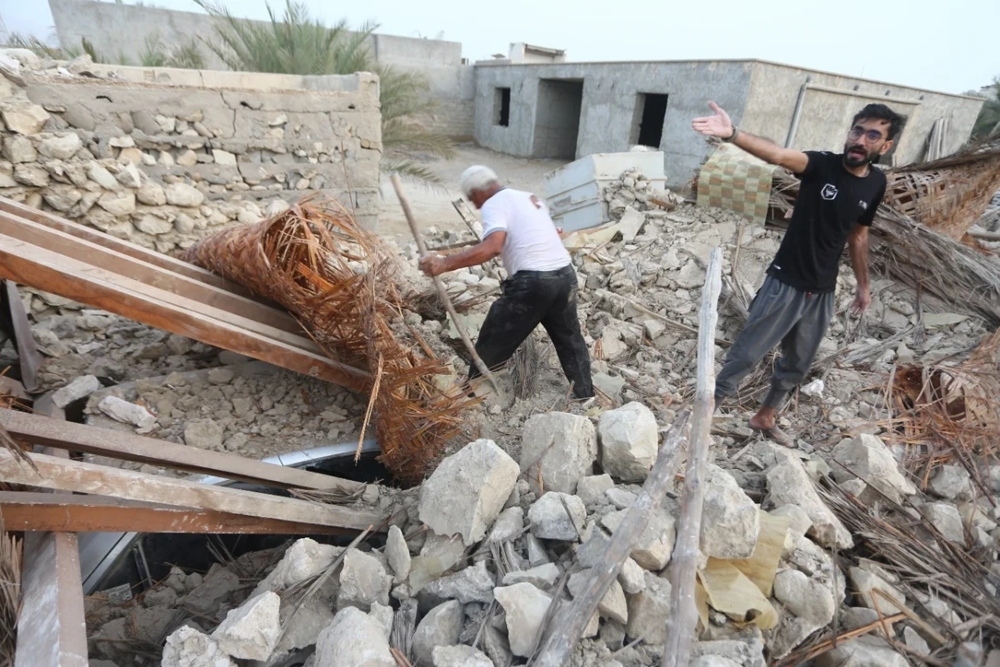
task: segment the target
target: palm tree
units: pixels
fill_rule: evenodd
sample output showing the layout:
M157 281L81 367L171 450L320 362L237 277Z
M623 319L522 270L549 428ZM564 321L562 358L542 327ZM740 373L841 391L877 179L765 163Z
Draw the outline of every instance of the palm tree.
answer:
M994 80L994 83L988 89L992 93L992 97L987 97L977 119L972 132L972 137L975 139L988 137L1000 132L1000 78Z
M434 110L426 78L416 72L404 71L378 64L367 48L366 40L379 26L368 22L352 32L343 18L331 27L312 17L305 5L293 0L288 0L281 16L268 4L269 21L264 24L236 18L223 4L214 0L194 0L216 20L217 42L209 43L209 47L231 70L307 75L350 74L361 71L375 72L380 78L380 102L382 118L383 171L396 171L422 181L439 182L435 175L415 160L421 155L447 157L452 154L453 144L446 136L429 130L423 122Z

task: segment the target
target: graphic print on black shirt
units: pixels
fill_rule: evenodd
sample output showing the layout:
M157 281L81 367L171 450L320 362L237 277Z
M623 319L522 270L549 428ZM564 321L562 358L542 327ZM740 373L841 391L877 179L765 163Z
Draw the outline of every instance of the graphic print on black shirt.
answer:
M843 154L826 152L807 151L808 164L805 170L797 175L802 181L790 224L778 251L767 272L782 282L798 290L816 293L831 292L835 290L840 258L850 232L856 223L871 227L877 209L885 193L887 177L873 165L866 176L858 177L847 171L843 164Z

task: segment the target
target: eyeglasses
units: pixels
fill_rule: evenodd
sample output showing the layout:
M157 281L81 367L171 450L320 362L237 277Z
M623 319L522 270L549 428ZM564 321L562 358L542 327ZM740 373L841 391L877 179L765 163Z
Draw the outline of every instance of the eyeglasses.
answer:
M849 131L848 136L851 140L856 140L862 137L864 137L868 143L874 143L884 138L881 132L877 130L865 130L859 126L855 126Z

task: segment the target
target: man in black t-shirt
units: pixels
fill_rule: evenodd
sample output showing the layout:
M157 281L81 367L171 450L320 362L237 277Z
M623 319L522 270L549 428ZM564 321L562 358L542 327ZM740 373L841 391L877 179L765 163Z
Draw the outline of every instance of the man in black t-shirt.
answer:
M748 320L732 345L716 381L715 403L736 394L740 380L779 342L782 352L771 381L771 388L758 412L750 420L751 428L768 433L776 441L789 447L795 444L776 427L777 411L789 392L806 377L833 314L835 290L840 258L846 243L857 282L857 291L851 310L858 315L870 305L868 265L868 231L887 188L885 175L872 165L893 146L904 119L883 104L868 104L855 116L842 153L799 151L785 148L735 128L725 111L713 102L708 103L714 115L695 119L691 124L696 131L731 142L756 157L785 168L802 179L789 227L776 255L767 270L767 276L751 305Z

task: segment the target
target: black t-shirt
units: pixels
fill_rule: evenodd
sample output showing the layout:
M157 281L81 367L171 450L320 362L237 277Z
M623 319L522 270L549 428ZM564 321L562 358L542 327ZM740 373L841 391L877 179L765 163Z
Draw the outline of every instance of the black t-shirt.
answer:
M790 224L778 251L767 272L780 281L798 290L816 293L831 292L835 290L839 264L848 236L855 224L870 226L886 189L886 176L873 166L865 177L858 177L847 171L843 164L843 154L808 151L808 166L799 175L801 184Z

